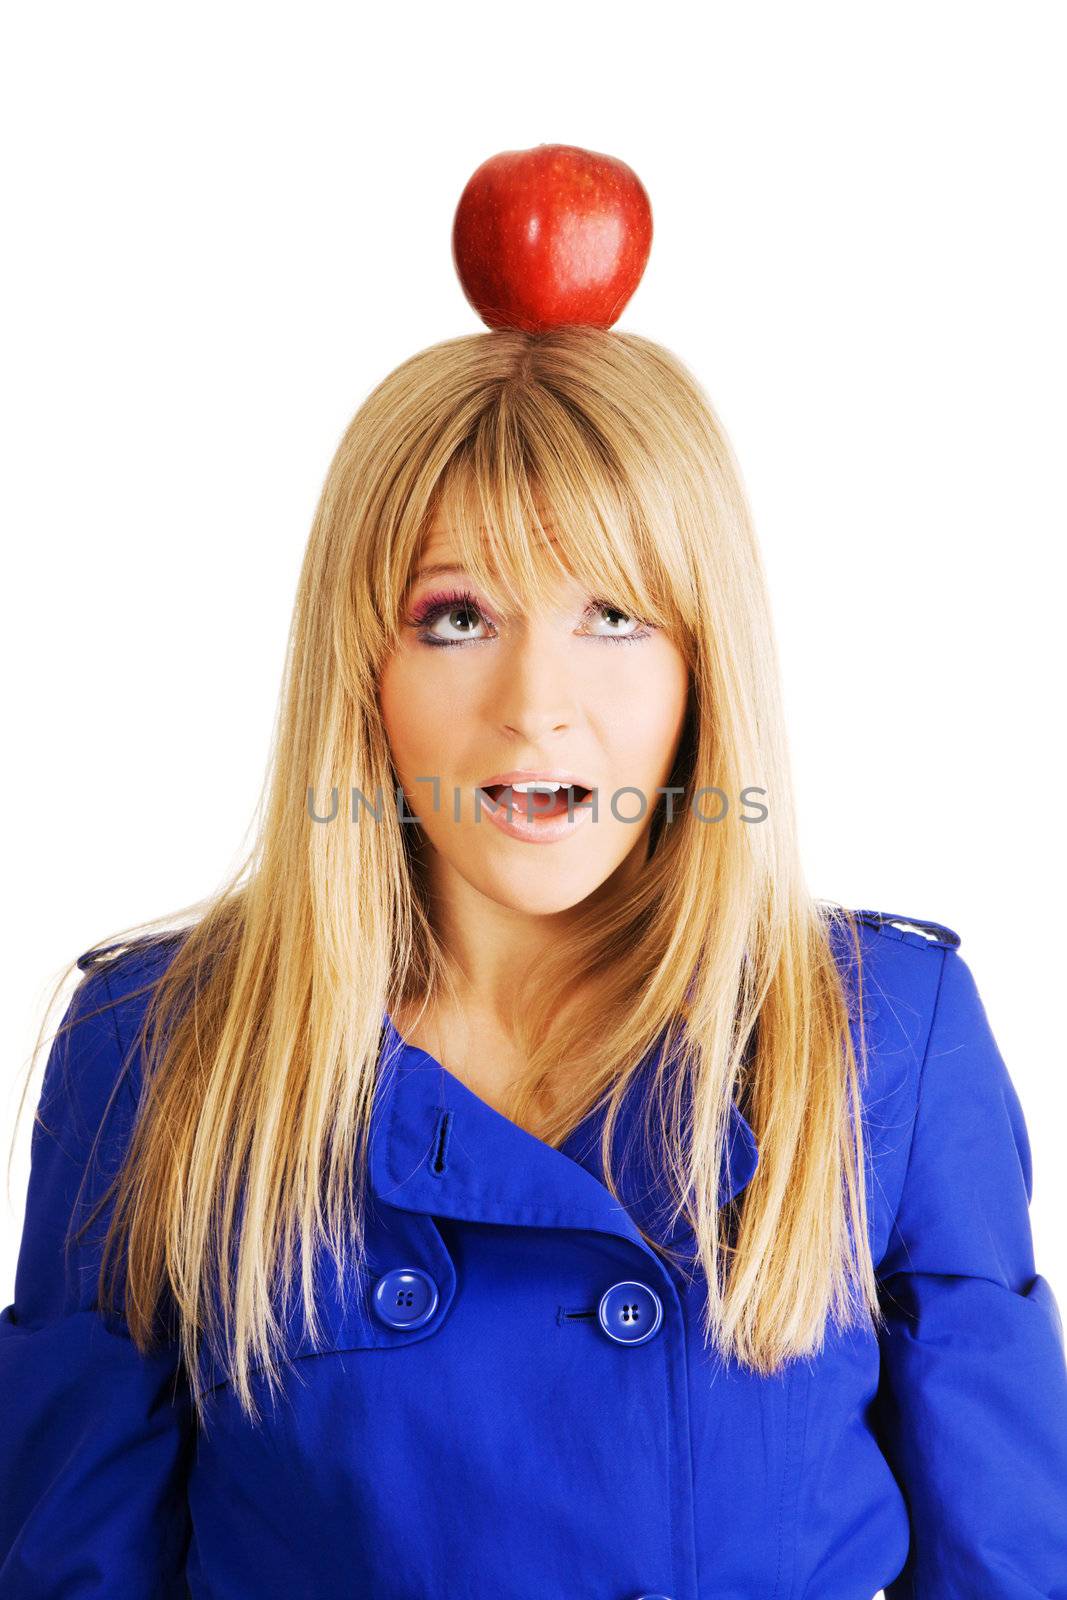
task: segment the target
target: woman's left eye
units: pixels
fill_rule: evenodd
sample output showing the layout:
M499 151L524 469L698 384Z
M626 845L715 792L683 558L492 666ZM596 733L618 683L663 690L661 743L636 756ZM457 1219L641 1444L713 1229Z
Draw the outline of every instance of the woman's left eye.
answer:
M597 601L591 609L594 613L598 612L614 619L621 619L624 625L632 627L633 631L621 632L612 629L595 637L607 638L619 642L630 642L647 637L654 630L650 625L642 623L609 602Z

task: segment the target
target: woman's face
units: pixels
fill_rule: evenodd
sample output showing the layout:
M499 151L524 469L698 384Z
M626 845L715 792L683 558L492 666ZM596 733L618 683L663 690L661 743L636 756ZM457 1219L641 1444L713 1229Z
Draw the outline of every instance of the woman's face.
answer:
M396 774L437 868L450 869L491 900L519 911L542 914L566 910L584 900L623 867L636 872L647 857L648 829L673 765L685 718L689 673L683 657L668 636L590 596L562 575L548 608L501 616L483 601L464 572L454 567L447 524L438 518L424 543L403 619L402 642L383 667L379 698ZM548 795L510 792L513 831L497 825L483 785L500 798L496 814L508 821L508 794L492 786L492 779L519 771L571 780L596 793L596 811L580 790L551 804L562 814L550 820Z

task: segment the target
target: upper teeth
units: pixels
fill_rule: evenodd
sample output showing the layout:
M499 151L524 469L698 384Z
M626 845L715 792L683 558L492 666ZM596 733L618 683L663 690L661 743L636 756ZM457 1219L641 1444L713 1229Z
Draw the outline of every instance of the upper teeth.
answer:
M534 789L542 789L549 790L554 792L570 786L553 780L535 780L527 782L516 782L510 786L516 791L525 792Z

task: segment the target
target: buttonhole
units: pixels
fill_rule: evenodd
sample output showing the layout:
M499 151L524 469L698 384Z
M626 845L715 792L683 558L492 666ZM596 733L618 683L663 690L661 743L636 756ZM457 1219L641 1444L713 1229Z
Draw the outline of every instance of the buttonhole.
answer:
M447 1147L451 1129L452 1115L450 1111L445 1110L439 1116L435 1135L431 1166L432 1172L436 1175L442 1175L447 1169Z
M570 1323L595 1320L597 1316L596 1308L569 1311L561 1306L558 1311L557 1320L560 1326Z

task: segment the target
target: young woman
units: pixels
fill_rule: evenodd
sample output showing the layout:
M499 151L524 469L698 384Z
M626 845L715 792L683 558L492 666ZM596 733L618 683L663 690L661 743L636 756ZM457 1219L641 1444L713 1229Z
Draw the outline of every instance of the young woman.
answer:
M87 952L42 1084L15 1297L0 1318L0 1597L356 1597L366 1600L801 1600L1020 1600L1067 1595L1067 1374L1057 1305L1032 1256L1030 1152L1021 1108L955 933L937 923L815 901L801 874L768 599L739 473L709 400L673 354L632 333L573 326L537 335L504 328L447 341L406 361L371 394L345 433L324 485L300 580L269 784L255 847L232 881L194 909Z

